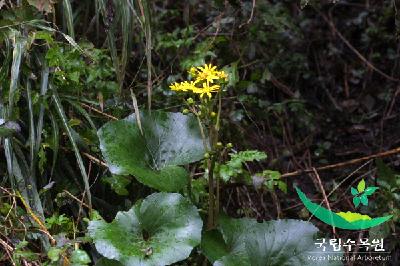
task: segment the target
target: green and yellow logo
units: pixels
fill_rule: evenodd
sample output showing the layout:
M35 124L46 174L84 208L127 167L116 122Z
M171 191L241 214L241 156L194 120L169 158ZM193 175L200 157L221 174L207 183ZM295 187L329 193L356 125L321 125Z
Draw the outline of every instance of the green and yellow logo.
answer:
M321 221L334 227L350 230L361 230L377 226L387 221L392 218L392 215L385 216L381 217L371 218L370 216L359 213L354 213L349 211L345 212L340 212L336 213L321 206L321 205L314 203L297 187L295 187L297 193L299 197L305 206L311 214L321 220ZM361 204L365 206L368 206L369 201L368 197L372 195L375 191L379 189L378 187L367 187L364 178L358 183L357 188L351 187L351 193L353 196L353 203L356 208Z

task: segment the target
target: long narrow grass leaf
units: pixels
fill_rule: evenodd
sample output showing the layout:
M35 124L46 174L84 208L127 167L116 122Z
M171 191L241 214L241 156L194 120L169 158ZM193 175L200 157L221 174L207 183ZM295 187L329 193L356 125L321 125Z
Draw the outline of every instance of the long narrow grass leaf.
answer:
M15 178L17 181L17 188L21 193L24 199L29 206L34 212L36 216L40 217L41 221L44 221L44 213L42 204L38 192L36 183L30 173L28 164L19 143L14 141L13 146L13 161L12 159L13 167L13 171ZM47 235L41 235L40 238L42 244L45 250L48 250L49 246L49 241Z
M49 117L51 122L52 130L53 154L53 158L52 163L51 173L50 177L52 178L53 176L57 161L58 157L59 147L59 129L58 124L55 117L51 111L49 113Z
M148 109L150 112L151 108L152 96L152 42L151 21L150 4L148 0L138 0L138 4L141 12L142 21L144 29L145 37L145 52L147 64L147 87L148 105Z
M8 118L10 118L12 114L13 110L14 101L16 91L18 86L20 70L23 54L25 50L26 39L22 37L17 31L14 35L14 39L13 60L11 70L11 77L9 93L8 110Z
M63 6L64 18L65 16L68 31L68 35L72 37L71 38L75 39L74 24L73 14L71 4L69 0L63 0Z
M0 88L1 86L1 82L5 80L8 76L9 70L9 64L11 60L12 56L11 50L12 51L10 42L8 38L6 38L4 42L5 46L4 45L3 50L5 53L4 59L0 68Z
M111 56L112 61L114 66L117 77L120 93L123 85L123 81L124 77L120 67L120 60L118 56L118 53L116 43L115 32L114 34L115 29L114 25L110 25L110 23L108 20L108 15L105 1L103 0L97 0L99 7L100 12L102 16L104 25L106 26L107 40Z
M45 107L42 102L40 106L39 115L37 123L36 141L35 145L36 149L36 153L40 147L43 128L43 123ZM49 69L45 64L44 64L41 75L40 96L43 97L47 94L48 89Z
M63 126L68 136L74 151L77 162L82 176L85 188L86 195L89 206L91 206L91 195L88 175L87 175L85 167L81 156L73 133L70 127L60 99L55 89L53 89L53 91L52 98L55 104L56 110L59 116L62 121Z
M97 130L97 129L91 117L88 112L84 109L77 103L76 102L71 100L67 100L67 102L71 104L71 106L75 108L88 122L92 129Z
M26 98L28 105L29 127L29 135L30 157L30 174L34 182L36 181L36 173L35 169L36 163L36 132L34 119L33 108L32 99L31 84L29 78L26 84Z
M122 79L124 79L127 65L131 48L131 43L133 28L132 29L133 19L131 9L127 8L129 1L130 0L126 0L124 1L119 1L118 10L120 14L121 20L122 44L121 60L120 64L120 68Z
M5 120L10 119L13 113L13 109L15 94L18 86L20 69L21 64L26 42L24 38L22 38L19 32L14 31L13 42L13 57L11 69L11 76L9 92L7 112L4 114ZM8 172L10 183L14 189L18 182L18 179L17 182L14 178L19 178L14 176L13 161L13 155L12 142L10 137L4 140L4 146Z

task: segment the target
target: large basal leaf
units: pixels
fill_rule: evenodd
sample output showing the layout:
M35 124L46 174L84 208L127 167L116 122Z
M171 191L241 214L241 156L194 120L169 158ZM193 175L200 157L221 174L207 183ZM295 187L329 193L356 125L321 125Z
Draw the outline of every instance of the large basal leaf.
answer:
M214 266L222 266L250 265L255 266L268 265L272 266L293 265L315 265L315 261L311 258L318 256L329 255L316 247L314 237L318 230L315 226L308 222L296 220L278 220L259 223L256 220L244 218L240 219L233 219L222 217L219 221L219 231L222 233L225 243L216 244L218 237L207 236L202 241L202 249L208 258L212 260ZM318 261L319 265L342 265L339 261ZM229 253L217 259L216 254L224 254L226 247L229 247ZM215 247L214 253L208 254L211 247ZM336 252L336 255L341 256L342 252Z
M154 111L150 113L146 112L141 112L141 124L143 131L143 136L137 123L135 113L122 120L110 122L106 124L97 132L100 140L100 148L111 172L117 175L133 175L141 182L146 185L162 191L174 192L183 188L187 182L188 173L185 169L179 166L191 163L202 159L204 152L203 142L200 134L198 124L195 118L191 116L186 116L180 113L169 113L158 111Z
M181 195L176 193L156 193L149 196L126 212L118 212L113 222L107 223L101 220L97 221L91 221L88 228L89 234L93 239L98 252L107 258L118 261L125 266L168 265L186 259L190 254L193 248L199 244L201 239L202 221L195 206Z
M117 261L113 260L111 260L104 258L102 258L96 262L95 266L122 266L122 264Z

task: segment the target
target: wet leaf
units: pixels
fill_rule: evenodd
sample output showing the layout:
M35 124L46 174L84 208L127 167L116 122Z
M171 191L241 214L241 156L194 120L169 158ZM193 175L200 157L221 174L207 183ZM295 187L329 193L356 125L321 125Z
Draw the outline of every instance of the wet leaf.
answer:
M156 193L149 196L126 212L118 212L113 222L107 224L104 220L91 221L88 228L89 234L93 239L98 252L108 259L116 260L127 266L134 265L168 265L186 259L190 254L193 248L200 243L202 226L202 221L198 213L197 208L181 195L176 193Z
M98 131L98 135L100 140L100 148L111 172L117 175L131 175L136 176L137 180L150 187L163 191L178 191L184 187L187 182L188 173L185 169L179 166L188 164L202 159L204 153L204 149L197 122L193 116L186 116L180 113L169 113L158 111L153 111L152 113L142 112L140 117L143 136L136 120L135 113L122 120L109 122Z
M223 217L219 220L219 230L222 234L225 246L229 247L228 253L217 259L214 263L215 266L226 265L226 266L245 265L267 265L265 264L278 266L285 265L312 265L312 261L307 258L312 254L318 256L316 247L314 237L318 230L315 226L308 222L297 220L278 220L259 223L255 220L246 218L238 219ZM340 263L325 261L321 265L340 265ZM340 255L341 251L336 253Z
M72 265L86 265L92 262L91 261L91 260L87 253L85 251L77 249L72 252L71 259Z

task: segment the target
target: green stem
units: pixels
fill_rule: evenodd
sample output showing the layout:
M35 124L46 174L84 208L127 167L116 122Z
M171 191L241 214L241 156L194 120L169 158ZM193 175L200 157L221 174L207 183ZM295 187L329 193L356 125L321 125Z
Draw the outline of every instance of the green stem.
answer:
M213 170L214 172L215 160L213 155L212 158L208 160L208 175L209 195L209 205L208 214L207 229L210 230L214 228L215 222L215 216L214 218L215 210L215 202L214 185Z
M212 229L215 227L216 219L216 206L217 206L215 197L214 176L214 172L216 155L212 154L210 158L209 160L208 158L208 175L209 181L208 179L209 189L209 203L208 218L207 229ZM218 140L218 136L217 132L219 132L214 128L216 127L211 126L210 129L209 137L211 150L213 150Z
M222 106L222 94L220 90L218 93L218 107L217 118L216 125L215 127L217 132L219 131L220 127L220 117Z
M220 179L217 175L216 180L216 198L215 203L214 218L216 222L217 220L219 215L220 201Z

